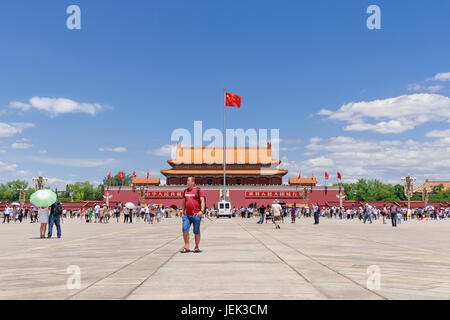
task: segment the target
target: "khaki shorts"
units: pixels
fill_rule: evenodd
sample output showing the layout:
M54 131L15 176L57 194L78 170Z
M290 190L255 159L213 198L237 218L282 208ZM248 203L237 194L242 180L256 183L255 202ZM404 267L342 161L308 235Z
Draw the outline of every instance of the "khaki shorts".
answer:
M282 220L282 217L280 216L274 216L274 221L278 221Z

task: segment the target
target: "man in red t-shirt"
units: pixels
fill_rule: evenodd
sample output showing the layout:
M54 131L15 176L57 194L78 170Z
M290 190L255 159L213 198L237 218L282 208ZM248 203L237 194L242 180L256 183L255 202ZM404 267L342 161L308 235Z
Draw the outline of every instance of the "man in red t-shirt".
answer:
M188 188L183 192L183 201L182 205L183 213L182 222L183 236L185 244L185 248L179 252L183 253L190 252L189 245L189 231L192 223L194 225L193 229L195 237L195 247L194 252L196 253L200 252L199 246L200 238L200 224L202 216L205 211L205 198L203 190L199 189L195 184L195 178L190 176L187 180L187 184Z

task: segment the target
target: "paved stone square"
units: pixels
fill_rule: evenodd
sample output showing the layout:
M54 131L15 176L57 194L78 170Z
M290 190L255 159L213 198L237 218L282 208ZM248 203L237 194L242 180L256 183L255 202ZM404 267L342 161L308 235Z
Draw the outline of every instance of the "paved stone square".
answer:
M202 223L202 253L178 253L183 246L180 218L173 217L152 225L142 223L124 224L113 221L108 224L87 224L79 220L67 220L63 225L63 239L39 239L39 225L26 222L19 224L0 224L1 249L0 254L0 299L450 299L450 221L405 221L395 229L378 221L364 225L358 220L341 220L322 218L319 226L314 226L312 218L302 218L292 225L287 218L278 231L270 224L256 225L257 218L245 219L238 218L228 219L206 218ZM80 267L80 289L67 289L67 282L71 274L67 274L67 268L73 265ZM380 269L380 289L367 287L369 266Z

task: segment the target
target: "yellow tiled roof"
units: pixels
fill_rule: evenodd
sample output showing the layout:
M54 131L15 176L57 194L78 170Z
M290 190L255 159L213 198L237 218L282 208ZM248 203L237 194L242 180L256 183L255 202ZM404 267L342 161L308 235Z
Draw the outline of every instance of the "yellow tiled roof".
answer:
M169 164L223 164L223 147L183 147L178 143L176 153L176 158L168 161ZM281 160L273 159L272 156L272 148L269 142L266 147L226 147L226 164L264 164L268 165L281 163Z
M299 178L301 179L294 178L290 178L289 180L289 184L293 185L302 184L317 184L317 179L315 178Z
M423 189L426 188L428 192L431 192L433 187L436 186L441 185L441 183L444 187L444 190L449 189L450 189L450 181L430 181L427 179L423 185L417 188L413 191L415 193L422 192Z
M132 184L155 184L159 185L160 183L160 179L158 178L148 178L150 179L142 178L133 178L132 180Z
M280 175L278 174L284 175L288 173L288 170L276 169L246 169L238 170L234 169L226 170L227 175ZM193 169L194 170L186 169L169 169L165 170L161 170L160 172L165 175L223 175L223 170L215 170L207 169L203 170Z

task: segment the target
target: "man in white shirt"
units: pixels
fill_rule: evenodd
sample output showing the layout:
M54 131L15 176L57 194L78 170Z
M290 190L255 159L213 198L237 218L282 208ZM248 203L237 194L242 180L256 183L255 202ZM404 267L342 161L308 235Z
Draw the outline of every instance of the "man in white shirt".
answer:
M150 214L149 205L147 205L144 210L145 210L144 222L148 222L149 224L150 220Z
M276 199L272 205L272 213L276 229L280 229L279 221L281 220L281 214L282 208L280 204L278 202Z
M10 217L10 207L7 205L4 212L4 218L3 222L4 224L6 219L9 225Z
M98 204L96 204L94 208L95 214L95 223L97 223L97 222L100 218L99 209L100 211L100 205Z

